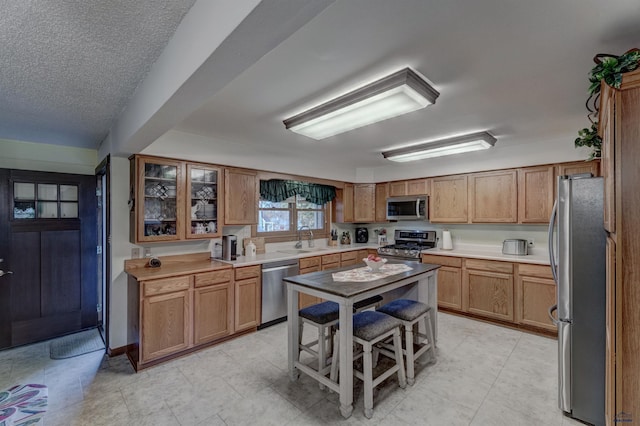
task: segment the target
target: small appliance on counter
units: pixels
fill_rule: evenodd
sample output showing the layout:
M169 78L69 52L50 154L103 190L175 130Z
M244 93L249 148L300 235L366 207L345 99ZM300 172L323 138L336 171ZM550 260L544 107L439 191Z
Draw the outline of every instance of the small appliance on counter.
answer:
M355 230L356 237L355 240L356 243L367 243L369 239L368 228L360 227L356 227Z
M505 239L503 242L502 253L508 255L528 255L527 248L527 240L521 239Z
M442 242L442 246L441 249L444 250L451 250L453 249L451 232L445 229L443 232Z
M420 262L421 254L422 250L436 247L436 231L432 230L428 231L418 230L400 230L396 229L394 232L394 238L395 244L388 245L378 248L378 254L383 257L396 260Z
M236 260L237 240L237 235L222 235L222 259L227 261Z

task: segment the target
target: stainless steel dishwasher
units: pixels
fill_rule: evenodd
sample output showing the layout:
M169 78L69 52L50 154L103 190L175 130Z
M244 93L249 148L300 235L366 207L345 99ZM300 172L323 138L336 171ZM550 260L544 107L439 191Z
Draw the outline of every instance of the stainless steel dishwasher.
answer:
M286 320L287 312L287 297L286 284L282 281L284 277L299 275L298 259L290 259L274 262L262 264L262 307L261 324L259 328L263 328Z

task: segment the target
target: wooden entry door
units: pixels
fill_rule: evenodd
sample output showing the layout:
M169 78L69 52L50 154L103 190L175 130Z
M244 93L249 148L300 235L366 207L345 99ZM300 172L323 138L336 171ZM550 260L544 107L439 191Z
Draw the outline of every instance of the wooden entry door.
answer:
M1 295L3 300L8 296L9 325L0 338L0 348L11 347L35 342L96 326L98 322L96 272L96 201L94 176L11 170L1 173L0 194L6 193L7 206L0 212L7 220L0 226L7 235L5 246L0 246L0 257L5 259L4 265L14 273L2 282Z
M8 237L9 233L8 216L8 189L9 171L5 169L0 169L0 260L0 269L3 273L0 277L0 348L10 347L11 343L11 298L11 280L12 276L8 257L9 251Z

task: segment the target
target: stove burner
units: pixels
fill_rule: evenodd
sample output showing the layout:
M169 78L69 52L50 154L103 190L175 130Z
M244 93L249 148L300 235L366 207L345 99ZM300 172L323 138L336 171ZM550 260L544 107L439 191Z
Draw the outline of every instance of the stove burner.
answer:
M378 248L378 253L383 256L390 256L408 259L419 259L422 250L435 247L436 243L436 235L435 231L416 231L396 230L394 234L396 243Z

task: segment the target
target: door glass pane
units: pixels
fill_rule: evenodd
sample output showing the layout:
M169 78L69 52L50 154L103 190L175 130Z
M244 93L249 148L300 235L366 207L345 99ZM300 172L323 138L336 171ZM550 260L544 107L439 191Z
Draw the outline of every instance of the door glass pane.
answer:
M204 180L205 175L205 171L202 169L191 168L191 180L194 181L203 182Z
M215 171L211 171L207 170L206 169L204 178L205 182L210 183L216 183L217 181L217 172Z
M14 182L14 200L35 200L35 184L31 183L24 183Z
M58 202L38 202L38 218L58 218Z
M177 177L177 167L175 166L171 166L163 165L162 168L162 178L171 180L175 180Z
M78 216L78 203L76 202L62 202L60 205L60 213L62 218L77 218Z
M14 204L14 219L31 219L35 218L35 201L21 202L16 201Z
M46 200L57 201L58 197L57 190L58 192L58 186L55 184L38 184L38 200Z
M75 185L60 185L60 200L63 201L77 201L78 199L78 187Z
M160 165L159 165L147 163L145 165L145 177L152 178L157 178L161 177L162 170Z

